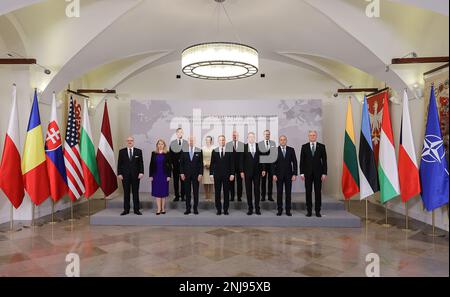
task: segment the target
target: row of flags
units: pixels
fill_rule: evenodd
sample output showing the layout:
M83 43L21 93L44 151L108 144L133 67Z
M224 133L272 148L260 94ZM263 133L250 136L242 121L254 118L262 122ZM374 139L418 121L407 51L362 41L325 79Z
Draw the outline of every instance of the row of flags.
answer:
M80 132L79 125L79 106L71 96L70 100L66 136L63 144L57 117L56 98L54 93L52 101L51 114L44 142L40 117L37 92L35 91L23 150L22 159L19 150L19 129L16 87L13 87L13 100L0 168L0 187L16 209L20 207L26 191L35 205L39 205L49 197L55 202L68 194L73 202L83 196L89 199L100 187L106 196L110 196L118 187L115 170L115 160L107 105L105 101L100 140L97 152L95 152L89 119L87 101L84 102L83 113L83 121Z
M360 200L366 199L375 193L380 191L380 201L385 203L399 196L405 203L415 196L420 194L422 198L425 209L431 211L448 204L449 186L449 177L448 166L444 148L437 110L434 88L432 86L425 134L420 167L418 166L412 133L408 96L405 90L403 99L399 154L397 163L390 113L389 113L387 92L384 98L378 167L375 161L367 99L365 97L362 110L361 133L358 157L356 150L351 101L348 102L344 145L342 183L343 195L347 200L360 192Z

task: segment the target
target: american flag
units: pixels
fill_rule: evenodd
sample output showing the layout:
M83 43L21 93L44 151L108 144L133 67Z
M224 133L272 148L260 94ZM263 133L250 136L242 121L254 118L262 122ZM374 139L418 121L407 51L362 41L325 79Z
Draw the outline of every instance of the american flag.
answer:
M80 119L79 118L81 113L75 110L77 105L71 96L69 110L64 149L64 158L67 174L67 178L69 189L69 196L74 201L80 198L85 193L84 181L82 172L81 159L79 145L80 133L77 126L77 122L79 123Z

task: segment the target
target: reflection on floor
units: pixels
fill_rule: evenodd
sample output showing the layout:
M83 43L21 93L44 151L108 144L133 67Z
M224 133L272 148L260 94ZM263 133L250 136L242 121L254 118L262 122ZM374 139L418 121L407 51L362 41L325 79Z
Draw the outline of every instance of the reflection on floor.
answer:
M42 221L36 222L36 227L18 226L22 230L8 233L8 224L1 225L0 242L0 276L65 276L66 263L65 258L69 252L78 253L81 260L81 276L313 276L365 276L367 253L377 253L380 258L381 276L449 276L449 256L448 233L443 237L430 237L424 234L430 228L421 223L411 222L412 232L405 232L402 217L390 213L390 222L397 225L390 228L381 226L385 212L372 205L370 209L370 222L361 228L303 228L293 227L170 227L130 226L90 226L87 215L87 205L83 204L75 213L81 217L73 223L67 220L68 213L60 213L55 226ZM364 212L364 203L352 202L351 212L361 217ZM92 212L100 211L104 206L103 201L97 200L90 204Z

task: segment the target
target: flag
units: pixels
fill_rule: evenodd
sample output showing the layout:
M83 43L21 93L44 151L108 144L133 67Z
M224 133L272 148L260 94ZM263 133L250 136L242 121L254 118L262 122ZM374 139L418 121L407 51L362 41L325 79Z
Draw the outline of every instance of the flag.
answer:
M400 188L399 183L398 170L391 122L388 101L388 96L387 93L384 97L381 131L380 140L380 146L378 168L378 173L380 189L380 199L382 203L385 203L399 195L400 195Z
M64 158L62 146L62 139L57 118L56 99L54 93L53 95L50 120L48 126L45 145L46 156L47 172L49 177L50 193L52 200L56 202L64 196L68 191L66 170L64 162Z
M16 88L14 85L13 90L13 99L8 128L5 140L4 147L0 169L0 187L16 209L21 205L24 195L24 189L21 166L21 158L18 147L19 147L19 131L18 112L16 94Z
M86 198L90 198L94 194L98 188L100 184L100 179L99 175L96 161L95 148L92 139L92 135L91 131L88 111L87 100L85 100L83 109L83 122L81 130L80 147L81 161L84 180L85 190L84 194Z
M421 190L420 187L420 181L416 155L412 133L409 109L409 101L406 89L404 92L403 105L400 140L398 169L399 175L399 179L402 201L406 202L414 196L419 194Z
M359 158L359 168L360 190L360 200L364 199L378 191L379 189L375 159L372 143L371 131L370 126L370 121L367 100L365 96L363 105L362 116L361 133L360 137Z
M346 201L359 192L359 183L358 162L355 143L355 138L354 131L352 110L351 99L349 99L347 109L346 123L344 143L343 163L342 182L342 190Z
M112 138L107 105L107 102L105 101L101 132L96 159L101 183L100 186L105 195L106 196L110 196L118 187L116 173L116 168Z
M39 205L50 196L49 185L49 180L47 172L45 149L44 148L44 140L41 125L38 102L37 91L35 90L31 113L30 115L25 142L22 163L22 168L24 184L24 187L35 205Z
M438 118L434 86L432 86L431 91L427 122L421 161L420 168L420 177L422 190L421 194L425 208L430 211L449 203L449 176L447 160L446 161L444 146Z
M78 199L83 195L85 191L84 182L82 171L81 160L79 146L79 135L77 127L75 109L75 102L71 96L70 101L68 119L65 138L64 151L64 158L67 175L67 178L69 190L69 195L73 202Z

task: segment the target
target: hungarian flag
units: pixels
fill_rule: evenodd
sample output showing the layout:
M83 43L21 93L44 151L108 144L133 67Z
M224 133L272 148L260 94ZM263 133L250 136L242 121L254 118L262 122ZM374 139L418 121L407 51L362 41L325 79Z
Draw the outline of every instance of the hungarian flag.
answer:
M49 178L50 190L50 195L53 201L57 201L63 197L68 191L66 171L62 146L62 139L57 118L56 99L54 93L53 95L50 120L48 126L45 145L46 157L47 170Z
M110 196L118 187L116 173L115 171L116 169L114 152L109 117L107 105L107 102L105 101L101 132L96 159L97 159L98 170L101 182L100 186L105 195L106 196Z
M342 183L342 189L345 199L348 200L353 196L359 192L359 182L358 163L356 150L352 110L351 99L349 99L348 103L346 120L346 124L344 144L343 162Z
M378 172L380 188L380 198L382 203L385 203L399 195L400 195L400 190L397 163L393 135L388 103L388 96L386 92L383 101L383 107L382 123L380 139L380 148L379 155Z
M87 100L85 100L83 110L83 122L81 130L80 145L80 149L82 169L84 180L85 190L84 194L86 198L90 198L94 194L98 188L100 184L100 179L97 166L95 152L95 148L92 139L92 135L90 125L88 110Z
M362 119L360 140L359 153L359 168L360 190L360 198L361 200L365 199L370 196L379 191L379 187L375 162L375 158L373 148L369 113L368 110L368 106L366 97L365 96L362 112Z
M0 169L0 187L16 209L21 205L24 195L24 188L21 167L21 158L18 147L19 147L19 129L18 114L16 94L16 88L14 85L13 90L13 99L8 128L5 140L4 147Z
M28 125L22 161L22 167L24 186L31 199L35 205L39 205L43 202L50 196L49 185L49 180L47 172L45 149L44 148L44 140L41 125L38 102L37 91L35 90L33 103Z
M79 136L77 123L79 122L79 106L71 96L70 101L67 126L66 131L64 147L64 159L66 168L69 191L69 195L72 201L75 201L81 197L85 191L79 146Z
M421 190L420 183L419 173L411 126L409 108L409 101L406 89L404 92L402 117L400 141L399 152L399 162L398 166L399 178L402 201L406 202L414 196L419 194Z

